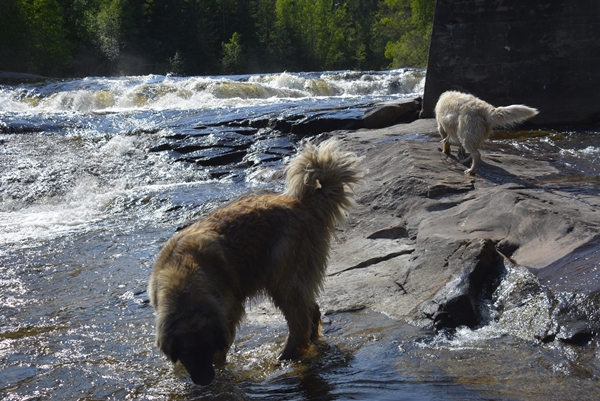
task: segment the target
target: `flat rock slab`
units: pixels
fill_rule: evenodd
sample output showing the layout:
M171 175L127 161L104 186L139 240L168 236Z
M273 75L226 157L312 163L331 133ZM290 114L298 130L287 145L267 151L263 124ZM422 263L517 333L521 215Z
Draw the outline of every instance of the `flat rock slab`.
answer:
M477 176L467 176L455 156L445 156L438 141L432 141L437 130L435 120L418 120L414 122L383 129L335 133L349 149L363 155L364 180L356 189L357 207L350 215L347 229L337 233L338 240L333 245L325 288L321 297L323 310L330 313L365 308L371 308L423 327L432 327L437 314L446 312L461 293L472 304L483 291L490 300L500 278L507 274L507 266L520 266L542 288L549 288L550 303L566 291L579 294L581 299L562 302L564 319L559 320L555 329L544 329L548 338L584 321L585 331L600 330L600 322L595 306L595 294L600 293L600 200L596 196L544 188L539 185L561 173L548 162L505 154L484 154ZM485 270L495 285L484 290L485 277L472 279ZM455 315L456 323L472 326L484 323L480 320L470 324ZM482 269L480 260L493 265ZM473 305L473 313L477 314L478 305ZM582 313L582 301L588 308ZM574 329L571 337L582 330ZM570 308L578 313L569 314Z

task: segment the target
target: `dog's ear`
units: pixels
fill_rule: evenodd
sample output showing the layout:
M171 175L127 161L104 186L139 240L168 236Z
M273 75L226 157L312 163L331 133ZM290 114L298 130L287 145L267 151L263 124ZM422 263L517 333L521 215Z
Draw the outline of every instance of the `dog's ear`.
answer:
M180 350L179 343L178 339L176 337L172 337L169 348L169 353L167 353L167 355L171 360L175 364L179 359Z
M215 349L220 350L226 350L228 346L223 329L217 324L218 325L214 325L215 347Z
M179 358L180 350L179 341L176 336L167 336L157 341L157 345L160 350L173 362L177 362Z
M178 321L179 320L171 318L172 319L159 319L156 340L156 345L169 359L175 362L179 359L180 352L179 337L176 332Z

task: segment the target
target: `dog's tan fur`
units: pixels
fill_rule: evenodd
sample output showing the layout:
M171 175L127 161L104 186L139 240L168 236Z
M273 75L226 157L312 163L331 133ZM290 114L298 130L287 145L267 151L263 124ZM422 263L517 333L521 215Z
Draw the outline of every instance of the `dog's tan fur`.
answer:
M269 194L243 199L218 210L174 235L160 251L149 281L150 300L157 313L156 326L156 345L174 362L181 361L196 384L209 384L215 376L213 362L218 365L224 363L226 353L234 340L236 329L244 315L244 302L255 295L267 294L282 312L288 322L289 334L279 359L295 359L303 355L320 335L321 316L316 299L323 281L331 237L337 223L343 223L347 212L353 204L352 186L361 178L355 154L341 151L336 140L329 140L317 146L309 143L287 168L287 188L283 194Z
M450 155L450 143L462 146L471 155L466 159L460 162L466 163L472 160L471 167L464 172L473 176L476 172L481 158L479 150L484 141L490 137L494 128L510 126L528 119L539 113L536 109L522 105L514 105L503 107L495 107L484 101L472 95L454 91L446 91L440 97L435 108L436 118L439 132L442 138L443 152Z

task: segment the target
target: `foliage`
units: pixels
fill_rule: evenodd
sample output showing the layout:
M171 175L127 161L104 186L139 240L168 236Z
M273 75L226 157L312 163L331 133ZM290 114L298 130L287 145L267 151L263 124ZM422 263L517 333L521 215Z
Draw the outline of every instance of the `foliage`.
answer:
M67 69L71 62L71 44L67 39L67 32L64 26L61 8L56 0L4 0L0 20L0 26L4 27L0 33L0 42L3 48L6 45L6 54L2 54L2 58L10 66L19 67L28 72L46 74L60 74L62 69Z
M185 73L183 65L183 61L180 53L178 49L172 58L169 58L169 60L168 73L177 76L181 76L185 75Z
M227 74L231 74L235 73L241 69L242 63L242 53L241 36L238 32L234 32L230 40L227 44L223 43L223 55L222 59L223 67L223 71Z
M435 0L119 0L0 0L0 69L56 76L106 75L186 73L191 75L249 73L286 70L297 71L344 69L373 69L425 65Z
M122 45L121 41L121 20L123 0L103 0L101 4L95 20L94 28L99 49L106 58L112 63L116 62L120 55Z
M384 0L379 15L379 25L381 30L387 33L390 38L395 38L386 42L385 53L386 58L391 59L390 68L407 67L421 67L427 64L435 4L435 0Z

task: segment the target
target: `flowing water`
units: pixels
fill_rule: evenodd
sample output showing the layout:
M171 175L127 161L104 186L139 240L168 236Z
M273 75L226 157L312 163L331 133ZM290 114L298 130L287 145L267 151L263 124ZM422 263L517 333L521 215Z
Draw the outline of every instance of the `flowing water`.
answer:
M322 112L356 114L375 102L422 94L424 71L398 70L386 72L344 72L184 78L165 76L78 79L0 86L0 397L7 400L132 399L400 400L471 399L595 399L599 383L600 353L596 342L587 346L547 345L508 335L492 325L477 330L461 329L452 336L424 331L369 311L324 316L324 338L315 353L297 362L277 363L276 355L285 340L286 328L283 318L265 299L248 306L248 318L239 331L227 363L209 387L194 386L183 368L170 364L154 347L154 314L145 289L156 253L175 228L245 191L256 188L281 189L282 183L271 173L294 152L294 144L302 137L275 129L276 124L248 124L243 121L280 121L290 116ZM503 151L528 152L542 158L552 156L579 191L598 193L599 132L539 132L500 135L494 146ZM211 163L214 149L221 145L236 161ZM195 139L193 149L175 151L169 143L180 138ZM558 179L546 185L571 186Z

